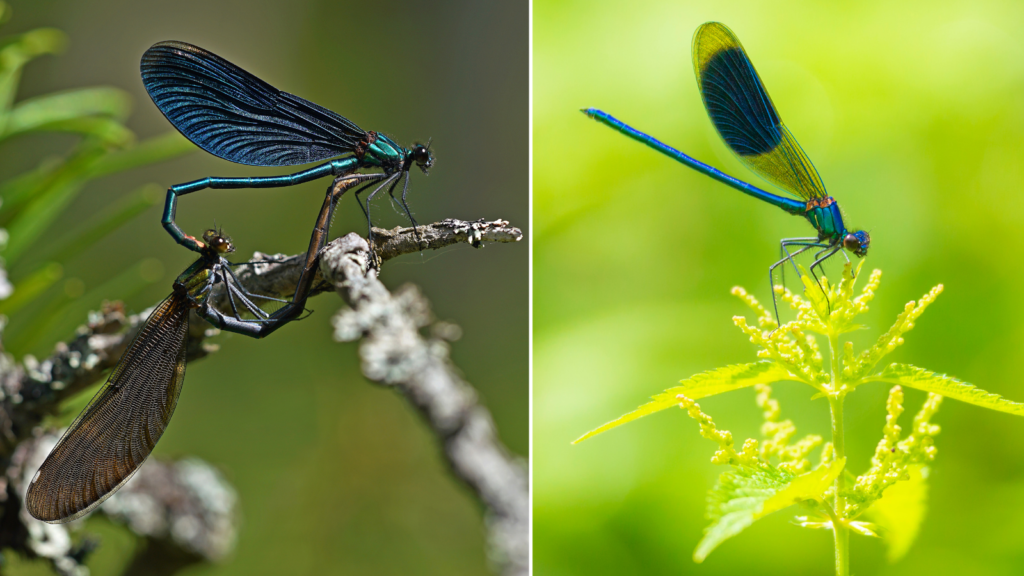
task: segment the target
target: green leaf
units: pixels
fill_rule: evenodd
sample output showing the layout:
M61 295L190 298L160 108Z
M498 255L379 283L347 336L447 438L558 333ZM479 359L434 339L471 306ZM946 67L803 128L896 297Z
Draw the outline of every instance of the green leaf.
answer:
M843 470L845 459L839 459L799 476L774 468L760 469L738 467L721 475L717 484L709 493L707 515L711 523L705 530L705 534L694 553L694 561L700 563L719 545L727 539L739 533L755 521L774 512L807 500L820 500L822 495Z
M4 39L0 45L0 132L3 132L7 121L8 112L17 90L21 69L34 58L44 54L53 54L61 51L66 43L66 37L61 31L50 28L41 28L12 37Z
M5 138L17 134L41 129L70 120L93 116L105 117L116 120L124 120L130 111L131 98L125 91L103 86L73 90L41 96L20 102L10 111L4 131L0 137Z
M112 153L99 160L92 168L90 172L90 177L94 178L169 159L199 149L177 131L172 131L143 141L132 147L125 150Z
M134 139L134 133L118 121L110 118L102 117L82 117L56 121L46 124L34 127L34 131L65 132L93 137L101 141L106 145L112 147L123 147L131 143Z
M705 530L705 534L694 552L694 560L700 563L720 544L727 539L734 536L753 523L757 514L762 510L764 503L786 487L793 478L789 474L774 468L767 470L756 470L748 468L736 468L721 474L717 483L708 494L707 518L712 522Z
M891 562L896 562L904 556L915 540L926 513L928 489L927 480L929 468L921 464L913 464L908 469L909 479L899 481L886 489L881 499L875 502L864 514L882 529L881 536L888 546L887 558Z
M682 386L674 387L652 397L652 401L618 418L588 432L572 443L576 444L603 432L637 419L671 407L679 406L678 394L682 394L693 400L763 383L771 383L781 380L794 379L794 376L777 362L766 360L752 363L728 366L695 375L688 379L681 381Z
M838 459L797 477L783 490L776 494L765 503L762 510L756 515L755 520L772 513L807 500L820 500L821 495L827 490L844 469L845 459Z
M1024 416L1024 404L1008 400L951 376L937 373L911 365L892 363L879 373L864 378L862 382L877 381L900 385L936 394L985 408L1016 415Z
M52 188L60 182L74 177L80 180L79 184L83 184L88 180L171 158L196 149L194 145L176 132L169 132L142 142L126 150L97 155L97 146L82 145L67 159L52 158L44 161L35 169L18 175L0 184L0 225L9 226L28 202L37 201L45 191Z

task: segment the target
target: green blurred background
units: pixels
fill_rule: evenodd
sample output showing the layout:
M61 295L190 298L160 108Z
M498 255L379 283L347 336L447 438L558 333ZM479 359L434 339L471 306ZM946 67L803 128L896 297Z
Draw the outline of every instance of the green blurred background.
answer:
M705 493L723 469L709 463L714 446L698 436L697 425L680 412L664 412L572 447L570 441L694 373L731 363L752 361L754 349L729 320L749 310L728 292L736 284L767 300L767 267L778 254L778 239L811 233L806 222L744 196L584 117L579 108L597 107L677 148L756 185L764 185L731 156L706 117L694 80L690 54L691 34L705 20L726 22L744 43L777 107L847 214L849 225L869 229L873 241L866 267L884 269L883 286L855 346L873 341L905 304L941 282L947 288L892 359L947 372L1012 399L1024 400L1022 374L1024 273L1019 248L1024 212L1024 4L1009 1L911 2L711 2L640 0L629 2L537 1L534 5L535 292L534 557L537 575L600 574L829 574L832 568L831 533L798 529L781 513L761 521L696 565L690 558L704 528ZM854 536L851 567L855 574L1021 574L1024 570L1024 420L947 400L934 421L943 426L931 483L930 510L916 545L900 564L887 565L882 542ZM884 422L885 387L860 388L847 403L847 453L856 472L864 471ZM739 439L756 436L760 420L751 389L700 401L706 411ZM828 434L828 406L792 382L775 387L784 413L805 433ZM908 391L908 412L918 409L924 394Z
M138 73L140 54L154 42L169 39L190 41L231 60L274 85L335 110L367 129L382 131L404 144L432 138L437 161L429 177L413 173L409 201L418 220L504 218L525 229L528 222L528 8L527 2L411 2L257 1L13 0L14 15L4 35L50 25L68 33L70 44L64 55L43 57L26 68L18 99L78 86L111 85L131 92L136 104L129 125L143 139L172 129L146 95ZM361 379L355 345L332 342L329 321L341 302L329 294L310 300L315 314L261 342L225 333L214 340L222 350L192 366L173 422L156 451L157 456L197 455L220 467L239 491L243 526L233 559L221 566L196 569L195 574L281 573L488 574L481 511L469 491L452 478L423 422L403 398ZM461 325L464 339L454 345L453 359L493 413L503 441L517 454L528 455L528 243L473 249L465 245L388 262L381 278L392 289L408 281L420 285L439 317ZM178 223L193 235L217 223L232 236L242 258L254 251L294 253L305 251L327 181L282 190L212 191L189 196L179 204ZM87 289L149 257L162 263L163 276L125 303L137 313L165 296L175 275L194 259L160 228L160 202L65 268L65 277L80 279ZM148 181L166 186L206 176L274 175L284 170L246 168L197 151L182 158L91 183L55 227L61 231ZM37 164L38 158L65 150L74 137L48 134L19 138L0 148L0 181ZM94 574L116 573L135 542L123 531L93 521L88 530L103 534L103 545L93 559ZM334 223L333 236L366 229L356 204L346 198ZM380 201L374 219L381 226L405 225L405 218ZM101 303L97 300L83 304L64 337ZM9 270L15 282L31 268L31 252L23 270ZM52 350L53 341L29 351L43 357Z

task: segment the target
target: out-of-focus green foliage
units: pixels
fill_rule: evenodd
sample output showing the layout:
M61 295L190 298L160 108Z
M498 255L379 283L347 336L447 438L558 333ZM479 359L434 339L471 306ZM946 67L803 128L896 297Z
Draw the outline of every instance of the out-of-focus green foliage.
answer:
M872 330L849 334L858 349L871 345L878 331L925 287L943 281L945 294L919 321L920 332L887 359L956 375L1009 399L1024 399L1021 370L1024 269L1018 266L1017 236L1024 223L1024 36L1024 6L1000 1L865 3L643 0L629 3L539 2L534 3L534 202L537 245L534 257L534 560L537 575L821 574L832 565L831 533L801 531L780 514L759 520L697 565L688 559L705 526L705 495L721 473L693 441L688 420L649 417L575 447L568 443L590 428L689 375L746 358L753 348L720 319L743 311L727 290L744 284L764 302L768 296L767 266L778 258L778 239L811 234L807 223L736 192L583 117L578 109L595 106L680 150L755 185L767 186L731 155L707 118L693 74L689 39L703 21L722 21L740 37L781 115L845 211L849 225L871 231L871 264L886 270L887 297L858 319ZM856 573L906 576L920 574L1011 575L1023 572L1024 438L1018 418L949 401L940 414L942 455L929 469L927 521L903 560L890 565L884 541L855 537L850 545ZM845 404L848 462L866 462L874 454L886 389L863 385ZM757 437L752 389L701 399L701 407L739 438ZM828 436L831 423L806 386L778 384L773 391L800 430ZM907 411L916 412L926 395L904 386Z
M63 292L50 289L64 278L64 265L159 200L161 191L154 185L144 186L63 233L53 233L52 224L64 212L86 184L95 178L177 156L192 149L192 145L177 133L136 144L133 133L123 124L129 114L131 99L124 91L109 87L91 87L15 100L23 68L37 57L61 53L68 42L64 34L55 29L41 28L0 40L0 143L42 132L70 132L79 138L63 156L43 158L37 165L0 183L0 223L5 229L0 254L7 269L16 268L28 247L44 250L45 257L18 269L22 273L2 282L0 293L7 297L0 302L0 313L10 318L10 330L4 339L4 349L17 355L68 332L68 321L77 311L80 324L82 308L95 307L95 302L80 301L87 289L78 278L67 278ZM141 266L135 266L129 278L111 269L118 282L104 285L103 298L126 298L162 276L161 272L140 275ZM0 17L10 14L10 8L0 1ZM51 329L59 325L62 332Z

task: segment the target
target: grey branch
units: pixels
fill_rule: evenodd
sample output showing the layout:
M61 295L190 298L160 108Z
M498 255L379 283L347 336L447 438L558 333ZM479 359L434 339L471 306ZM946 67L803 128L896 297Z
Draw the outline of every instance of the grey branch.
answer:
M483 219L471 222L453 219L446 219L439 222L417 227L399 227L389 230L373 228L376 248L374 252L378 262L384 262L402 255L427 250L438 250L461 242L479 248L483 247L485 242L512 243L522 240L522 231L503 220L487 221ZM289 256L264 254L257 252L251 261L260 263L241 268L238 273L240 280L251 291L271 296L286 297L293 293L301 271L303 255ZM313 295L334 289L324 280L323 263L314 283ZM217 304L222 310L225 303L223 294L216 294Z
M414 286L406 286L391 294L377 278L367 242L356 234L350 234L331 243L321 254L320 271L350 305L334 317L335 337L341 341L362 340L360 351L363 373L370 380L396 389L409 399L423 414L442 443L452 471L474 490L486 507L492 561L507 575L528 575L529 525L528 479L524 463L513 457L499 441L489 411L478 403L474 390L459 377L449 358L449 346L442 336L450 330L443 326L429 339L420 335L420 329L431 324L428 303Z
M374 229L376 248L371 255L367 242L353 233L330 244L322 253L314 294L336 289L352 308L341 311L335 319L337 339L364 339L360 350L364 375L376 382L397 388L421 410L442 443L453 471L476 492L486 507L492 558L505 575L528 574L528 497L525 464L509 454L497 438L489 412L477 402L473 389L458 377L448 358L448 338L459 330L451 325L435 324L432 338L423 338L418 330L431 323L427 302L414 287L404 287L393 295L377 280L371 261L383 262L403 254L466 243L478 248L487 242L518 242L523 234L503 220L467 222L451 219L415 228ZM52 355L40 362L28 356L20 367L7 354L0 354L0 453L6 466L0 502L19 503L17 510L5 505L0 520L0 546L49 560L60 574L80 574L86 549L71 549L65 526L43 524L29 517L19 504L28 480L56 440L38 429L44 417L57 411L61 401L99 381L117 362L146 319L146 313L127 317L120 305L105 305L71 341L57 345ZM193 562L216 559L232 546L233 530L231 490L208 465L190 460L174 464L149 461L130 482L100 508L103 513L126 524L150 542L132 566L143 566L156 559L175 570ZM239 278L250 291L286 298L293 292L305 257L255 254L253 265L240 268ZM193 315L188 354L190 362L217 350L204 339L214 331ZM174 525L192 525L206 546L174 533Z
M518 242L523 235L518 228L510 228L507 221L499 220L488 222L482 219L473 222L469 222L453 219L447 219L440 222L416 228L397 228L390 230L374 229L375 251L381 260L385 261L403 254L415 252L423 248L430 249L438 249L458 243L464 242L476 247L482 247L484 242Z

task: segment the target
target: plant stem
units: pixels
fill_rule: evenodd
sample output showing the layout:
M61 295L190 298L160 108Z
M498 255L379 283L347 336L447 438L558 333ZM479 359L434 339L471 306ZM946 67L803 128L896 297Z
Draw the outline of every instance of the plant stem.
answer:
M835 484L836 493L833 507L836 515L833 521L836 572L836 576L849 576L849 529L844 522L846 511L845 499L840 494L845 486L845 473L840 473L836 479ZM843 397L829 397L832 419L832 438L834 450L834 458L838 459L845 458L845 450L843 412Z
M835 459L845 459L845 444L843 412L844 395L839 380L841 373L838 354L838 338L836 334L829 337L831 360L833 393L829 395L832 430L832 440ZM845 473L840 473L835 481L835 496L833 506L835 514L833 521L836 572L836 576L849 576L849 529L843 521L846 516L846 505L845 498L840 495L845 487Z

